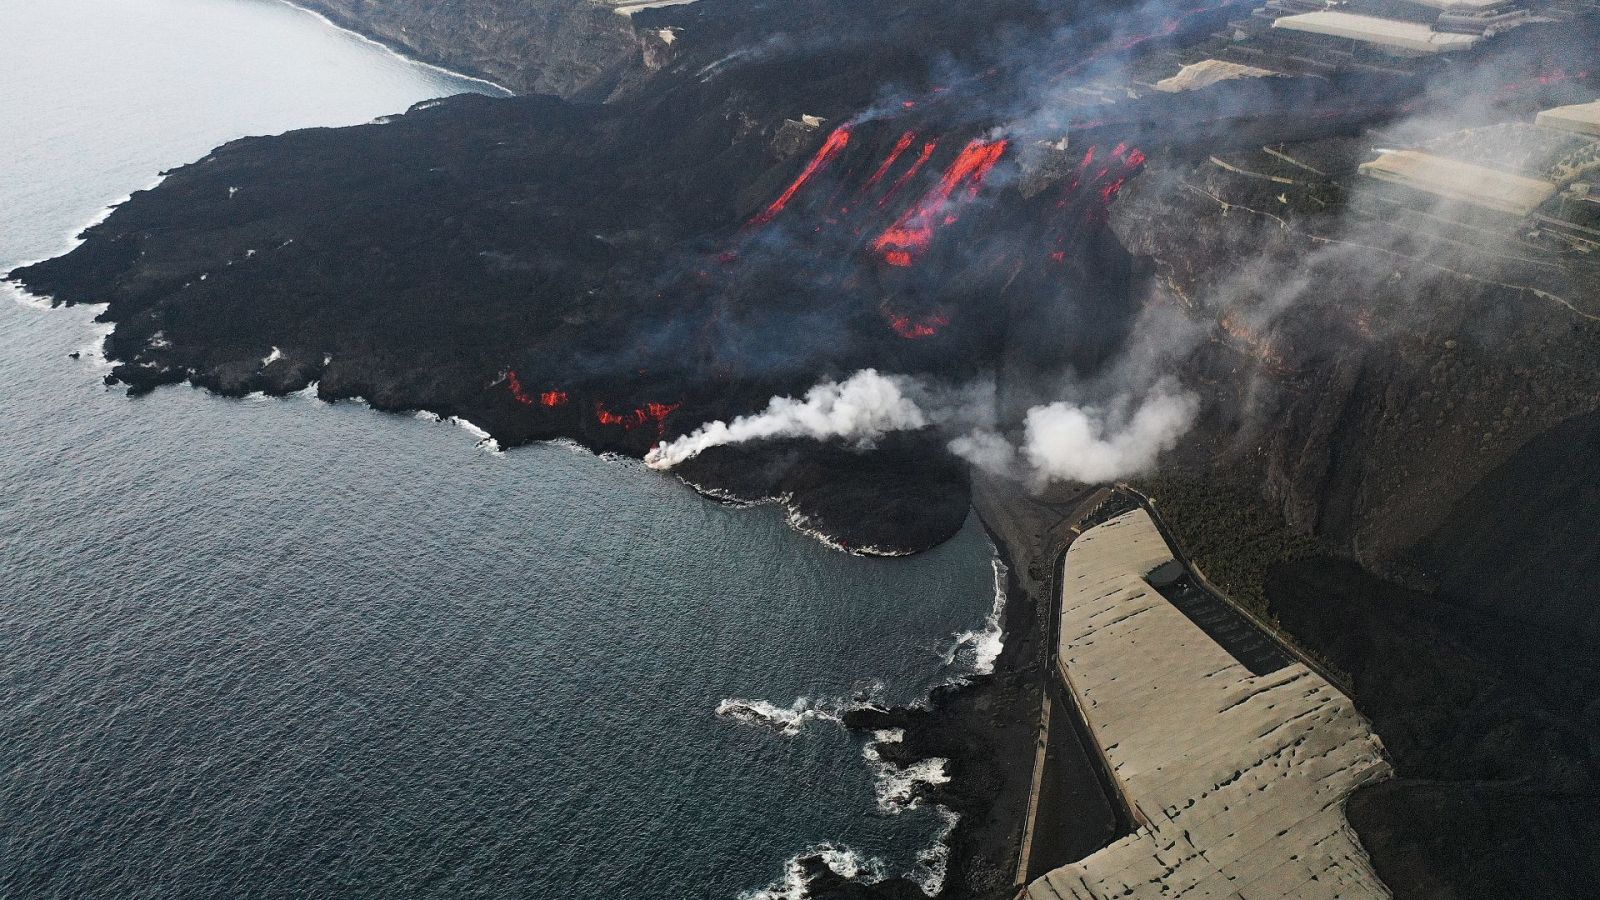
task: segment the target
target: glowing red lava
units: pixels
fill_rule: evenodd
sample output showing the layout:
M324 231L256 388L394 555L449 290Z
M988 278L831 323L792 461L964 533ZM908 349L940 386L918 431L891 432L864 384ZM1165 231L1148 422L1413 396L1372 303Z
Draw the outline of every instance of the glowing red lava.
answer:
M940 313L921 317L894 315L888 317L890 326L900 337L910 340L926 339L937 335L939 329L949 324L949 318Z
M1092 146L1086 151L1073 176L1065 185L1056 208L1068 211L1069 221L1056 238L1048 257L1053 263L1062 264L1066 259L1066 247L1079 228L1107 220L1112 203L1127 181L1142 170L1147 158L1143 152L1122 143L1117 145L1107 154L1098 168L1091 170L1100 154L1099 146Z
M519 403L526 405L533 405L535 401L532 397L528 395L523 387L517 374L514 370L508 370L507 375L507 380L510 391L514 399Z
M1496 90L1495 95L1500 96L1518 92L1536 86L1551 86L1572 81L1586 81L1593 73L1589 70L1574 72L1563 70L1557 70L1550 72L1539 73L1526 80L1507 83L1501 86Z
M968 143L946 171L938 183L870 245L888 264L902 267L911 265L916 257L930 248L936 227L953 223L957 217L945 214L945 209L957 191L965 187L967 200L975 198L985 178L1002 157L1010 143L1004 139L989 141L975 139Z
M596 418L599 424L609 426L620 426L627 430L631 430L654 423L659 433L664 433L666 419L681 406L681 402L669 404L656 402L651 402L625 413L611 412L603 402L595 402Z
M538 405L547 408L554 408L565 405L570 399L567 392L558 390L548 390L535 395L530 394L525 388L516 371L508 369L506 379L512 396L518 403L528 406Z
M865 183L862 188L862 192L868 191L881 181L899 158L911 145L915 139L914 132L907 130L899 139L881 165Z
M849 143L851 135L851 125L845 124L835 129L828 137L822 146L800 174L776 200L748 223L749 227L759 227L770 222L780 214L794 197L815 175L829 164Z
M924 144L918 157L908 169L892 183L890 188L878 202L879 207L886 205L899 191L906 184L917 175L936 150L938 145L937 141L928 141Z

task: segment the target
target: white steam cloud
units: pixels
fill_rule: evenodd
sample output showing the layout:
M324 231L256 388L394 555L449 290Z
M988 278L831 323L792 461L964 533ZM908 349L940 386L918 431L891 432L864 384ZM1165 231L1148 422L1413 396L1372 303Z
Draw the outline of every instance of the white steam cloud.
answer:
M671 442L654 447L646 457L647 464L656 469L669 469L712 447L769 438L806 437L868 443L890 432L917 429L931 424L921 408L907 393L912 388L908 378L883 375L873 369L864 369L842 382L825 382L809 389L802 400L784 396L772 398L764 412L735 418L731 422L715 421L702 425L694 431Z
M705 424L688 434L652 449L645 461L654 468L667 470L712 447L770 438L805 437L868 444L887 433L933 426L966 433L949 442L950 451L987 471L1044 482L1059 480L1101 482L1130 476L1153 469L1160 454L1172 448L1192 424L1199 407L1198 397L1163 380L1141 399L1125 394L1104 405L1082 405L1062 400L1030 409L1026 415L1023 445L1019 448L993 428L993 385L979 384L956 390L933 390L908 378L865 369L845 380L824 382L810 389L803 398L775 397L761 413Z

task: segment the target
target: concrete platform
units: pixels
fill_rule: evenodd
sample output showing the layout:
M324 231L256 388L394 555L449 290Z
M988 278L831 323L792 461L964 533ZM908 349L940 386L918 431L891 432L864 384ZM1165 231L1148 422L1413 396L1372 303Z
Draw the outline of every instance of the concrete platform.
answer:
M1376 159L1360 166L1363 175L1435 196L1445 200L1465 203L1516 216L1527 216L1556 194L1557 186L1546 181L1417 151L1400 150L1384 152Z
M1600 100L1590 103L1564 106L1542 111L1537 114L1535 122L1537 126L1585 136L1600 137Z
M1428 55L1471 47L1481 40L1481 36L1435 31L1426 24L1334 11L1320 11L1279 18L1273 22L1273 28L1351 40L1399 55Z
M1299 661L1257 677L1149 585L1144 576L1174 558L1148 514L1137 509L1082 534L1067 551L1057 660L1096 740L1141 825L1135 833L1078 862L1051 871L1027 885L1029 900L1129 897L1329 898L1390 896L1343 816L1344 800L1358 787L1391 776L1380 742L1346 696Z

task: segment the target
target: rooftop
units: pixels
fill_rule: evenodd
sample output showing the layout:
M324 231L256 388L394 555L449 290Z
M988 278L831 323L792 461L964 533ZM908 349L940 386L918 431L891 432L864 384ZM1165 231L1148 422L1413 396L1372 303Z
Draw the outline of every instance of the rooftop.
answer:
M1535 119L1537 126L1584 135L1600 137L1600 100L1595 102L1559 107L1540 112Z
M1447 200L1457 201L1518 216L1527 216L1556 193L1556 185L1540 179L1530 178L1448 158L1411 150L1385 151L1376 159L1360 166L1361 173L1378 180L1399 185Z
M1482 39L1480 35L1436 32L1426 24L1332 11L1320 11L1278 18L1272 28L1348 39L1368 44L1398 55L1426 55L1471 47Z

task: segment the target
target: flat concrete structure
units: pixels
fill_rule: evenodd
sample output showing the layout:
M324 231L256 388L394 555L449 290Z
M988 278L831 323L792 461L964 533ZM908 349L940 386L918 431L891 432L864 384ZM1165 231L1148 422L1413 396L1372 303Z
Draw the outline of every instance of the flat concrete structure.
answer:
M611 6L617 14L631 17L636 12L647 9L679 5L695 2L695 0L600 0L604 5Z
M1392 54L1406 56L1429 55L1471 47L1482 39L1481 35L1437 32L1426 24L1333 11L1319 11L1278 18L1273 23L1272 28L1352 40Z
M1148 584L1144 576L1174 558L1148 514L1137 509L1084 533L1068 548L1063 579L1058 662L1099 747L1140 822L1136 832L1080 861L1051 871L1026 886L1028 900L1075 898L1317 898L1390 896L1344 817L1344 801L1356 788L1391 776L1380 741L1346 697L1300 661L1256 677Z
M1600 100L1591 103L1563 106L1543 111L1537 114L1535 121L1536 126L1587 136L1600 137Z
M1233 62L1214 59L1207 59L1183 66L1178 73L1155 83L1155 89L1163 92L1174 93L1206 87L1222 81L1243 78L1253 78L1270 76L1276 74L1269 70Z
M1441 11L1473 13L1480 13L1516 5L1514 0L1403 0L1409 3Z
M1377 159L1361 165L1359 170L1363 175L1451 201L1464 203L1516 216L1530 215L1557 192L1557 186L1553 183L1418 151L1400 150L1383 152Z

